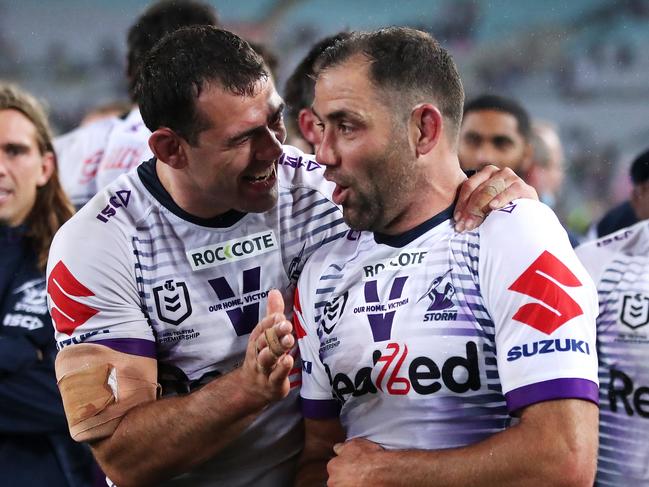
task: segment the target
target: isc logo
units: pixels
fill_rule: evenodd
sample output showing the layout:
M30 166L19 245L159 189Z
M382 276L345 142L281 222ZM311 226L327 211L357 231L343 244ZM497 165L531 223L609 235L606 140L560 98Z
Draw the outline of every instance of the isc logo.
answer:
M459 394L479 390L481 386L477 344L471 341L465 344L466 356L451 356L440 365L430 358L424 356L410 357L407 345L392 342L387 345L384 353L378 350L374 351L373 356L374 367L364 367L357 371L353 378L344 373L338 373L333 378L330 369L326 363L325 368L329 376L334 396L344 403L351 396L357 397L367 394L375 394L379 391L392 395L405 395L412 391L417 394L426 395L437 393L444 385L449 391Z

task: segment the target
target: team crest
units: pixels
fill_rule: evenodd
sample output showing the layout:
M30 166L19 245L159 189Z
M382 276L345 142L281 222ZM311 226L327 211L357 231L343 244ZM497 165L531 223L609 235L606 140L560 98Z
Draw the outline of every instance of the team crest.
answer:
M323 312L319 325L322 330L330 335L343 313L348 299L348 291L345 291L342 295L336 296L326 303Z
M645 325L649 324L649 297L648 297L636 292L636 294L623 294L622 307L620 317L621 322L625 325L633 329L636 329Z
M175 282L171 279L164 282L164 285L158 286L153 289L157 313L159 318L165 322L176 326L182 323L185 319L191 315L192 309L187 287L184 282Z
M455 295L455 289L449 276L453 268L446 271L443 275L434 278L425 294L420 297L417 302L421 301L427 297L429 301L429 305L423 321L444 321L455 320L457 317L457 311L453 300Z

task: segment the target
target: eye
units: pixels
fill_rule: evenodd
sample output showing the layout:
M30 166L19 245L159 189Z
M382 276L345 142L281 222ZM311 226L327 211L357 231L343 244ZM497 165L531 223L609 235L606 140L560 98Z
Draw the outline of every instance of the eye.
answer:
M353 131L353 127L349 124L342 122L338 124L338 130L344 135L348 135L352 133Z
M279 124L283 123L283 115L282 111L278 111L272 118L270 121L270 125L275 126L279 125Z

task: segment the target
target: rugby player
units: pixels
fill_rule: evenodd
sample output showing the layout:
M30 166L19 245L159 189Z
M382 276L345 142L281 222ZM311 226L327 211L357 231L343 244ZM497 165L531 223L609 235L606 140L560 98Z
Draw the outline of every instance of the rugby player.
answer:
M600 443L597 472L597 486L649 486L649 448L646 441L649 436L649 365L646 359L646 353L649 346L649 235L649 221L643 221L578 247L576 252L596 283L599 296L599 313L597 321L597 345L599 364L600 394Z
M92 198L97 191L131 168L153 156L147 144L150 133L143 122L137 106L133 106L131 110L116 116L106 117L89 124L84 125L54 139L63 187L75 206L79 208ZM150 5L138 18L129 29L127 36L127 64L126 75L131 99L135 105L134 86L138 71L144 57L157 41L167 33L184 26L195 25L218 25L218 17L213 7L193 0L161 0Z
M318 62L313 110L323 129L316 160L325 167L325 178L336 184L332 200L342 206L344 219L352 229L346 237L321 247L311 257L301 274L295 300L295 325L303 366L301 396L307 429L298 485L369 485L448 486L593 485L597 451L598 389L595 325L597 298L593 282L578 260L558 220L548 207L534 200L519 200L490 214L478 230L459 234L452 226L454 194L466 177L460 168L456 150L462 115L463 88L451 56L428 34L408 28L391 28L369 33L357 33L326 51Z

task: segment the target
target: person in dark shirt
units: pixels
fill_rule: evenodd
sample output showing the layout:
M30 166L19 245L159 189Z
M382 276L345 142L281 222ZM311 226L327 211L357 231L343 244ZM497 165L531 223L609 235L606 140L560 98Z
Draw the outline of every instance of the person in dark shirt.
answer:
M630 176L633 188L630 199L623 202L609 210L597 223L593 225L588 234L589 239L599 238L617 231L632 225L642 220L649 219L649 150L645 150L632 162L630 170Z
M54 360L56 349L46 302L45 268L49 246L56 231L72 215L73 210L59 183L49 126L43 109L33 97L12 85L0 84L0 249L0 386L0 469L3 485L73 487L90 485L92 459L86 448L73 442L69 435L66 421L54 374Z

